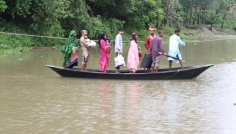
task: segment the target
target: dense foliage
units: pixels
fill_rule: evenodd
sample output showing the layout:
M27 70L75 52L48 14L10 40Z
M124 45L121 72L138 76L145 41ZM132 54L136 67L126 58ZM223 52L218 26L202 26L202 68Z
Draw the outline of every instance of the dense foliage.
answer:
M224 28L225 23L230 28L234 28L236 23L235 14L236 0L0 0L0 31L14 32L21 33L33 34L51 36L66 37L70 30L74 29L79 32L83 29L88 29L90 38L96 38L99 33L103 31L114 36L119 27L124 27L129 34L132 31L139 31L143 39L149 25L152 25L158 28L168 27L177 28L184 26L199 25L209 25L210 27L217 26ZM31 43L33 46L35 43Z

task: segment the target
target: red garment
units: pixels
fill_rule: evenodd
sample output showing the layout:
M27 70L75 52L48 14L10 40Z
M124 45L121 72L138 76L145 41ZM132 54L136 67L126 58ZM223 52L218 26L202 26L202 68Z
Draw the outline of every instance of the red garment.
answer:
M149 51L152 43L152 39L155 37L150 35L146 38L145 44L144 42L144 45L147 50L148 51Z
M103 40L101 40L100 43L101 44L100 49L100 57L98 62L100 66L100 70L101 72L105 72L109 64L110 52L111 51L105 48L110 45L108 44Z

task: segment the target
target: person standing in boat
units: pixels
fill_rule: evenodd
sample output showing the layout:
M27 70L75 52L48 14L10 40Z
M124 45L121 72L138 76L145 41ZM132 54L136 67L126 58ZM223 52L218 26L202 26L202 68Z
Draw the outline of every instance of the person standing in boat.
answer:
M122 54L123 45L122 36L124 32L123 28L120 28L117 35L115 39L115 51L117 57L119 55ZM118 67L115 67L115 73L120 73L119 70L120 70L120 66L116 66Z
M87 38L87 31L86 30L82 30L82 37L80 39L81 48L82 54L82 65L81 70L86 71L88 59L89 59L89 49L90 51L88 44L91 42L86 40L90 40Z
M164 32L162 31L158 31L158 35L153 38L149 53L152 55L152 59L151 72L154 72L154 68L155 68L155 72L158 72L160 59L160 55L159 52L164 53L162 54L166 56L167 54L165 52L163 45L162 38L164 34Z
M130 37L130 47L128 52L127 65L128 69L129 67L130 73L136 73L137 69L138 71L139 59L140 61L139 52L139 48L137 42L138 35L134 32L133 32Z
M149 28L149 34L146 39L144 45L147 51L149 52L150 51L150 47L152 43L152 41L154 37L155 27L154 29L151 25Z
M103 33L99 35L99 39L98 43L100 48L100 57L98 62L100 66L100 71L106 73L106 70L109 64L110 53L111 47L106 41L106 34Z
M76 31L72 30L70 33L65 46L62 47L61 50L64 55L63 67L68 68L73 68L73 66L77 66L78 64L78 41L76 37Z
M169 46L169 50L168 55L173 56L171 57L176 57L180 60L179 61L174 59L170 57L168 57L169 64L169 68L170 70L172 66L172 62L175 61L177 63L179 62L182 69L183 69L182 61L182 57L180 52L179 49L179 44L183 46L184 46L189 43L186 42L186 43L181 40L179 36L180 35L180 31L178 28L176 31L175 29L175 34L170 37Z

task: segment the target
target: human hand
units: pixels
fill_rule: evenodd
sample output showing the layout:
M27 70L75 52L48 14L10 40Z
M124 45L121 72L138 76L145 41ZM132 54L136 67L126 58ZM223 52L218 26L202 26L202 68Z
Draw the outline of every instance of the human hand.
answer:
M118 55L121 55L120 50L118 50Z

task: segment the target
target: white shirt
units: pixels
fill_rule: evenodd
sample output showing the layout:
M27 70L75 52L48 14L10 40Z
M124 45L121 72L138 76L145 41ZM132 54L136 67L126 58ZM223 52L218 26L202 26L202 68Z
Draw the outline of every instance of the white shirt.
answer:
M118 52L118 48L120 51L121 54L122 52L123 46L122 39L122 35L121 34L117 34L116 38L115 39L115 53Z
M185 46L185 43L182 41L178 35L175 34L170 37L169 46L169 51L168 55L175 57L178 55L179 59L182 60L182 58L181 54L179 50L179 44ZM174 60L172 58L168 57L168 60Z

